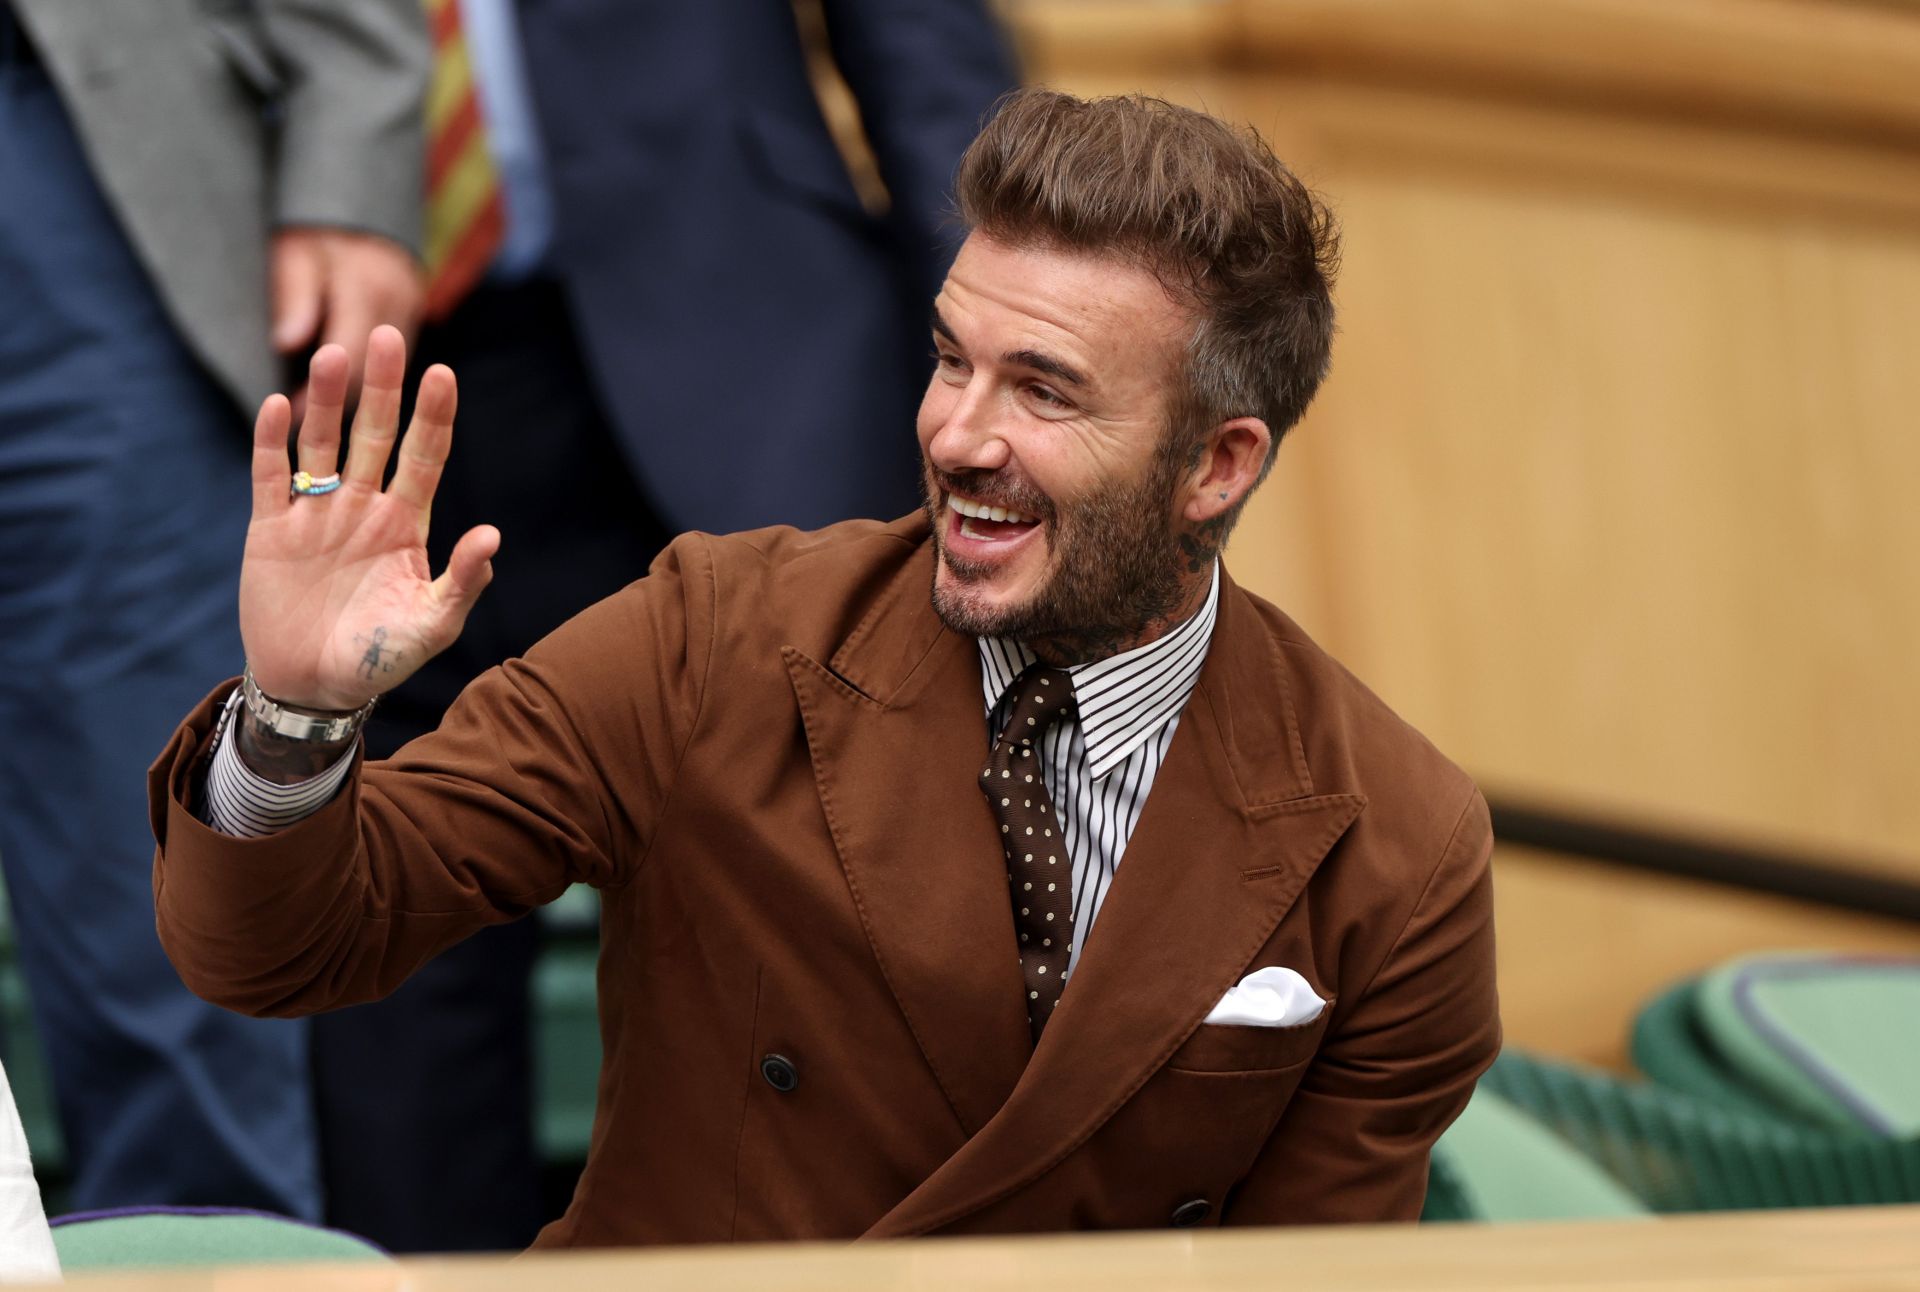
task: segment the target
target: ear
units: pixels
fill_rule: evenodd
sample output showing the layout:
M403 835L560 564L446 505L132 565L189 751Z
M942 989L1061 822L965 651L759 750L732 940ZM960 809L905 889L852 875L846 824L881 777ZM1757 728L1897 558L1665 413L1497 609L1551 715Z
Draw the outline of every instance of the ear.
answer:
M1257 417L1240 417L1221 423L1206 433L1198 459L1185 478L1180 513L1189 523L1207 522L1237 506L1257 483L1273 441L1267 424Z

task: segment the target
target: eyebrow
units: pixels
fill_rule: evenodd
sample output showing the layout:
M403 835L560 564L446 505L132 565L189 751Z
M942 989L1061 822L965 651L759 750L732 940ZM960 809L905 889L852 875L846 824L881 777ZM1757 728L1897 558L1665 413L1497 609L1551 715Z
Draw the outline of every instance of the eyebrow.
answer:
M1044 353L1028 349L1024 349L1007 353L1002 360L1009 364L1023 366L1045 373L1071 385L1084 387L1087 383L1077 370Z
M1003 362L1033 369L1075 386L1084 387L1088 384L1085 377L1077 370L1053 356L1031 349L1022 349L1009 352L1002 356ZM930 326L933 331L957 346L961 343L936 306L931 311Z

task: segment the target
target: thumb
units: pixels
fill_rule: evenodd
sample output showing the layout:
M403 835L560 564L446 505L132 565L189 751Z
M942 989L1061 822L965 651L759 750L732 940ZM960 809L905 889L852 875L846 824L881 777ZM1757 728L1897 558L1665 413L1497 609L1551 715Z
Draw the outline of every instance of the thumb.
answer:
M464 534L455 546L446 569L432 584L432 590L441 607L441 619L436 636L440 638L435 650L443 649L458 636L470 611L493 576L491 561L500 548L501 532L491 525L480 525Z
M272 342L277 352L290 355L310 346L317 336L323 316L325 273L320 252L312 240L298 233L283 233L274 239L272 249L271 280L273 325Z

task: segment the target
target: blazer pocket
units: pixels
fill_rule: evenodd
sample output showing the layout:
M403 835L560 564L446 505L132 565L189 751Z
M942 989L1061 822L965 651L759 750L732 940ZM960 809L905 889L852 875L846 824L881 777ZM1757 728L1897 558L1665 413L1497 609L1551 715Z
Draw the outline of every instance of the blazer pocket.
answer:
M1307 1062L1316 1054L1336 1003L1330 998L1319 1014L1309 1022L1283 1027L1202 1023L1173 1054L1164 1066L1174 1070L1199 1073L1237 1073L1282 1070Z

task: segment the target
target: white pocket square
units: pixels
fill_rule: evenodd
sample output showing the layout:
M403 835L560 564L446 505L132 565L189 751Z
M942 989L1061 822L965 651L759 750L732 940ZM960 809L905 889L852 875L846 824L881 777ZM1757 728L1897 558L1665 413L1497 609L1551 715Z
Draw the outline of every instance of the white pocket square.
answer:
M1319 1016L1327 1003L1313 991L1301 974L1289 968L1270 966L1255 971L1229 990L1204 1019L1203 1023L1263 1027L1288 1027L1310 1022Z

